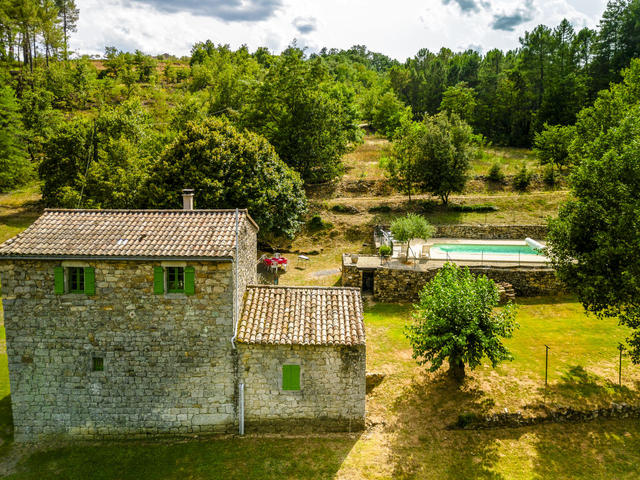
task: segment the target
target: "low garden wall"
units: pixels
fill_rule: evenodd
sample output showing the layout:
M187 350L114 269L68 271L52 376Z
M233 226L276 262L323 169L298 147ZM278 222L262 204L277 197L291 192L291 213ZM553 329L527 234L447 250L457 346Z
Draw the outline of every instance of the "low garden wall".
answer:
M602 418L640 418L640 407L624 403L620 404L613 403L610 406L588 410L581 410L570 408L549 409L544 407L542 415L525 416L520 412L509 413L509 412L483 415L471 414L464 414L459 416L457 423L450 425L448 429L459 429L474 430L498 428L508 428L519 427L549 423L582 422L590 421Z
M563 284L558 280L553 269L546 267L487 267L473 266L469 268L471 272L477 275L485 275L496 282L505 282L512 285L517 296L527 297L532 296L554 295L564 290ZM395 302L416 301L425 284L435 276L439 268L432 268L424 270L402 269L380 266L373 271L374 300L382 302ZM342 268L342 286L348 286L362 288L362 270L356 265L345 263Z

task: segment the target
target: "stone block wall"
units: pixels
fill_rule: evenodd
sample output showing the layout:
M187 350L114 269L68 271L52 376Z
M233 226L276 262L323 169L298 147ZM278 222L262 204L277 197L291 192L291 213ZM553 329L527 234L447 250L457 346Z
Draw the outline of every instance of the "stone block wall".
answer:
M245 382L245 423L247 431L263 430L300 431L355 431L364 428L366 386L365 381L366 359L365 346L263 345L238 344L241 379ZM282 364L300 364L301 391L282 391Z
M448 224L450 225L436 225L436 231L434 237L447 238L481 239L488 240L523 240L528 237L538 240L544 240L547 235L548 229L546 225L489 225Z
M231 262L189 262L195 269L195 295L171 294L154 295L153 290L153 267L160 262L132 262L98 261L86 263L95 268L95 295L75 294L54 295L54 267L61 264L56 261L25 261L0 262L15 437L17 441L37 440L56 435L92 438L170 433L187 433L229 431L235 423L235 396L234 355L230 341L233 326ZM92 372L91 365L93 356L104 358L104 372Z
M511 284L517 296L530 296L553 295L563 292L565 288L557 278L553 269L545 267L469 267L471 272L478 275L483 274L497 283L504 282ZM416 301L425 284L433 278L439 269L433 268L425 270L404 269L380 267L374 271L374 300L382 302L399 302ZM361 271L357 265L343 264L342 269L342 286L362 288L362 283Z
M257 230L247 219L240 225L238 239L238 290L239 308L241 308L242 302L247 285L252 285L257 283Z

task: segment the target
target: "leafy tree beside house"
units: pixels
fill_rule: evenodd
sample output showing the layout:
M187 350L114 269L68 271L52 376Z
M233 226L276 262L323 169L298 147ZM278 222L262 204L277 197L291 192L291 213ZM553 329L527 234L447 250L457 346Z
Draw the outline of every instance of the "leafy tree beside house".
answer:
M640 78L640 60L634 60L624 75L624 81L601 93L593 106L580 112L576 126L580 140L571 145L579 161L570 178L571 198L560 208L557 220L551 220L548 238L548 254L559 276L571 290L575 292L585 308L600 317L612 317L633 330L628 340L631 347L631 359L640 364L640 257L637 252L640 241Z
M417 359L420 365L430 363L429 371L437 371L447 360L449 364L449 374L459 382L465 377L465 364L472 370L479 366L484 358L488 358L494 368L501 361L513 359L511 354L502 342L501 338L510 338L517 325L515 321L517 307L511 303L498 310L499 294L495 283L485 276L474 276L467 267L461 268L448 262L425 287L420 294L419 302L414 306L413 323L406 326L405 333L413 349L413 358Z
M426 240L434 235L435 229L424 217L410 213L405 216L394 220L391 225L390 228L395 240L407 243L406 258L409 259L410 245L411 241L415 239L421 239Z
M194 201L197 208L246 208L261 228L261 235L283 235L292 236L298 230L307 207L307 202L300 175L283 162L265 138L252 132L240 131L224 118L209 118L201 122L188 122L185 128L151 168L144 196L150 207L175 208L180 205L180 191L186 187L195 189Z

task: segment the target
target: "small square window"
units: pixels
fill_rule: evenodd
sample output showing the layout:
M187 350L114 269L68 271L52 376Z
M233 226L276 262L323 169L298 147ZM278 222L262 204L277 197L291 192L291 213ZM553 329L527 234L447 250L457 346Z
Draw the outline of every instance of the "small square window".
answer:
M85 287L84 268L80 267L68 267L68 289L69 293L84 293Z
M95 372L103 372L104 370L104 358L102 357L92 357L92 371Z
M184 267L166 267L167 285L167 292L172 293L185 293L184 282Z

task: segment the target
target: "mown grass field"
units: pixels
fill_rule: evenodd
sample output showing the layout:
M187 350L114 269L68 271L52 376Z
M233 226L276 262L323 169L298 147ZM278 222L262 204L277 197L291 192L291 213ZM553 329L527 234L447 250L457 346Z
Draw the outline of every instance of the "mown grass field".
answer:
M627 332L613 322L585 318L580 306L569 297L520 300L519 329L508 343L516 359L493 370L487 364L473 372L460 390L444 374L427 372L416 365L403 331L411 310L409 305L374 304L367 306L365 316L367 332L367 370L386 373L386 378L367 397L368 430L360 433L292 437L268 435L133 442L52 443L36 447L13 444L5 429L2 434L4 444L0 449L0 473L11 479L237 479L356 479L360 478L493 479L632 479L640 476L640 424L635 420L612 420L481 431L447 430L460 413L519 409L543 399L544 351L539 342L552 345L550 382L545 401L562 405L593 406L614 401L638 402L639 371L624 359L624 386L616 386L616 344ZM4 398L0 403L0 427L10 426L6 355L0 356L0 387ZM585 374L575 375L576 368Z

